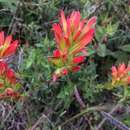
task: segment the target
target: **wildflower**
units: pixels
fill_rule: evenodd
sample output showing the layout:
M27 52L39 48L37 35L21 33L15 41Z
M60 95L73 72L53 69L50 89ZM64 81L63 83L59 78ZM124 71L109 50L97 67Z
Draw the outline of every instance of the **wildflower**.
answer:
M130 84L130 77L129 73L130 69L130 66L126 66L124 63L122 65L121 63L118 67L114 66L112 68L112 85L114 86L121 85L128 86L126 85Z
M0 59L3 58L13 55L16 51L18 44L18 40L13 41L12 39L12 35L10 35L6 37L5 38L4 33L2 30L0 33Z
M71 71L73 72L78 71L80 70L79 63L81 63L83 62L85 58L84 54L85 50L85 47L92 41L94 34L95 31L96 17L92 17L90 20L86 20L86 19L81 20L81 16L79 11L73 11L70 16L66 18L63 11L61 11L60 17L61 15L60 22L61 23L57 23L53 24L53 29L57 48L58 49L54 50L53 55L52 57L49 57L49 59L57 68L56 72L55 70L55 75L58 75L59 77L65 74L68 74L68 71ZM67 71L66 71L63 70L67 70Z
M16 98L17 98L21 95L17 92L16 91L17 87L19 83L17 81L15 73L12 69L10 69L6 63L2 61L0 61L0 99L2 99L7 97Z
M80 66L76 66L71 69L73 70L71 71L76 72L80 70Z
M83 57L85 56L77 56L79 57L74 57L73 60L74 65L76 63L77 64L83 62L85 58Z

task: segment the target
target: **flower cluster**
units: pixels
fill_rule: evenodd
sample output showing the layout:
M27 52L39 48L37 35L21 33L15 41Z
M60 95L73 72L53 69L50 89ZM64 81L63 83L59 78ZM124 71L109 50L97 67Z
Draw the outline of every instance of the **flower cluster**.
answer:
M66 18L63 11L61 11L61 14L60 23L56 24L57 23L53 24L53 29L55 37L57 48L58 49L54 50L53 55L52 57L49 57L49 59L57 68L53 76L53 80L56 80L56 78L61 76L63 75L67 75L69 71L75 72L79 70L80 70L79 62L80 63L82 63L84 61L87 51L86 53L85 47L92 41L94 34L95 31L96 17L92 17L90 20L86 20L86 19L81 20L81 16L79 11L73 11L70 16Z
M11 69L10 69L6 63L2 61L0 61L0 99L3 98L10 97L14 98L18 98L20 95L19 93L15 91L16 89L16 85L18 88L19 84L19 82L18 84L15 74L15 72Z
M124 63L122 65L121 63L118 67L114 66L112 68L112 85L115 86L122 86L120 85L127 86L129 83L130 85L130 66L126 66Z
M3 30L1 33L0 31L0 59L10 56L15 53L16 50L18 45L18 40L12 41L12 35L10 35L5 38Z
M6 58L14 54L15 53L18 46L18 40L12 41L12 35L10 35L6 37L4 36L4 32L2 32L4 31L0 32L0 99L6 98L10 97L8 98L14 98L12 99L16 98L15 99L20 97L20 95L17 91L17 89L19 85L19 82L18 84L17 79L14 71L12 70L14 69L9 68L7 63L4 60L4 58Z

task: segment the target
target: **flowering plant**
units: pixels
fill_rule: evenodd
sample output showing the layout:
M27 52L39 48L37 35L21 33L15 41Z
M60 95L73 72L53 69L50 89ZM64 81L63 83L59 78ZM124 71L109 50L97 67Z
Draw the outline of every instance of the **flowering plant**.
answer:
M1 61L0 62L0 93L1 91L0 95L0 99L3 98L9 97L13 98L17 98L20 97L20 94L17 92L16 91L18 88L20 84L18 82L14 71L8 67L8 66L5 62Z
M15 97L15 99L20 97L20 95L17 91L17 89L18 89L20 85L17 80L15 73L13 70L14 69L9 68L7 63L5 61L4 63L4 58L5 58L14 54L15 53L18 46L18 40L12 41L12 35L10 35L6 37L5 36L3 31L1 31L0 34L0 99L7 98L9 97L14 99Z
M62 10L60 16L61 14L60 23L58 24L53 24L53 29L55 37L57 48L57 49L53 51L53 56L51 57L49 57L49 59L57 68L53 76L53 80L56 80L56 78L61 76L63 75L67 75L69 71L75 72L79 70L80 70L79 62L80 63L82 63L84 60L87 53L86 52L85 48L92 40L94 35L95 29L96 17L92 17L90 20L86 20L86 19L81 20L81 16L79 11L73 11L69 17L65 18L64 12Z
M124 86L128 86L129 83L130 85L130 73L129 75L130 71L130 66L127 66L123 63L118 66L119 67L113 66L112 69L112 85L115 86L119 85L117 86L121 85L120 86L122 85Z
M2 30L0 33L0 59L10 56L15 53L18 45L18 40L12 41L12 35L10 35L6 37L5 38L4 33Z

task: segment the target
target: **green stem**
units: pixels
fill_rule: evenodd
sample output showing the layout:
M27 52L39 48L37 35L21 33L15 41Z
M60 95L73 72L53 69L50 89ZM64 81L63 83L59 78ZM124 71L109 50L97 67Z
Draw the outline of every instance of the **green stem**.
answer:
M124 92L123 97L119 100L117 104L109 113L109 114L113 114L125 100L126 100L128 92L127 89L128 86L124 86ZM99 130L105 122L106 120L106 118L104 118L98 125L98 126L94 129Z
M75 91L73 91L76 99L79 104L81 108L85 108L85 104L80 96L80 94L78 90L76 84L75 86L69 77L68 75L67 77L68 83L70 88L71 88ZM73 85L73 89L72 87Z
M119 103L121 103L125 101L127 97L128 92L127 87L129 86L125 86L124 88L124 92L123 96L119 101Z

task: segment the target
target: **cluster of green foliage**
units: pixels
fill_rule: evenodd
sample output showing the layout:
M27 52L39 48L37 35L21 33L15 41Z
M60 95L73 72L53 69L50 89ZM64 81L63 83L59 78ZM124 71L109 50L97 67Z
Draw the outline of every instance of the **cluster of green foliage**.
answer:
M87 120L85 117L81 117L71 122L69 122L61 128L56 127L81 111L80 105L76 100L74 94L74 88L76 87L81 95L82 98L87 107L102 104L108 104L112 105L117 101L118 97L116 94L114 96L115 90L118 94L123 91L121 89L111 90L104 90L102 85L110 78L111 70L111 66L120 63L128 63L130 59L130 4L129 0L0 0L0 30L4 30L8 33L15 34L21 41L19 49L16 57L14 57L12 67L13 65L20 74L26 99L24 101L15 103L3 101L0 102L0 109L4 107L5 114L0 117L1 124L0 129L4 130L8 129L13 130L17 129L24 130L31 128L43 113L47 116L42 117L41 121L35 130L40 130L43 128L46 130L86 130L84 129L90 130L100 122L101 118L100 114L96 112L87 114ZM61 77L55 84L52 80L52 73L54 69L48 61L48 56L52 55L52 53L55 47L55 42L53 38L52 28L52 24L58 22L59 16L59 12L62 8L67 15L74 10L79 10L84 18L86 17L97 16L96 34L92 44L89 45L88 50L89 57L86 57L85 63L82 65L82 69L75 74L69 74L69 82L67 77ZM128 101L123 108L120 109L124 111L119 115L120 120L130 127L130 102ZM117 129L107 122L104 126L105 130L111 129L113 130ZM3 122L1 121L5 118Z

